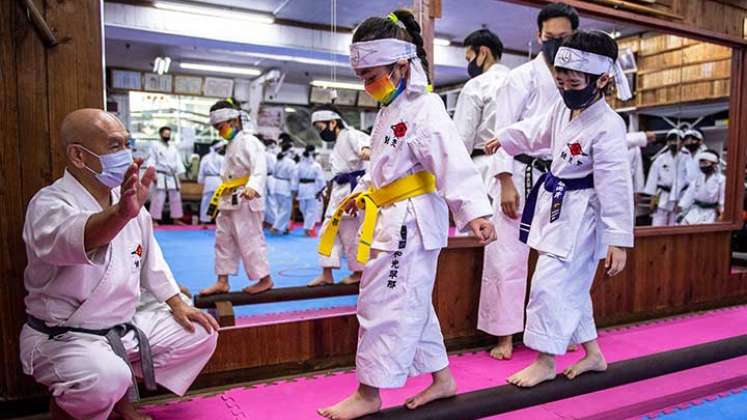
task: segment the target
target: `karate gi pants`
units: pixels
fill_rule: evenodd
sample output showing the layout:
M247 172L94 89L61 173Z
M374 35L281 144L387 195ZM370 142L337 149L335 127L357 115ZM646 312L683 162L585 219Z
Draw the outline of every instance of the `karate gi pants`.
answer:
M315 197L310 199L305 199L299 200L299 208L303 216L304 222L304 230L312 230L316 225L319 218L320 205L321 203Z
M352 217L344 216L341 221L333 247L329 257L320 256L320 267L325 268L339 269L341 266L341 257L346 256L348 267L352 272L362 272L365 267L356 260L359 235L358 234L361 222L360 217ZM325 221L325 226L332 219L328 218Z
M275 220L273 226L274 229L280 232L284 232L288 230L292 209L292 197L275 193L273 199L276 203L275 216Z
M113 352L105 337L79 333L67 333L54 339L25 325L21 334L21 358L25 372L32 375L40 383L48 387L58 406L70 415L78 419L103 420L109 418L115 404L124 397L132 382L132 373L123 360ZM217 333L208 334L203 328L195 323L195 333L190 333L177 323L169 311L161 310L146 310L135 314L132 322L148 336L152 351L157 383L182 397L211 356L217 344ZM137 376L141 378L138 346L133 330L121 338Z
M527 320L524 335L524 344L528 347L540 352L555 355L564 355L569 344L580 344L596 339L597 335L590 292L599 261L595 256L595 242L592 231L591 238L576 245L576 255L564 261L545 253L540 253L532 281L529 302L527 308Z
M159 221L162 219L163 207L166 199L166 195L168 191L169 202L169 206L171 218L175 220L183 218L183 212L180 191L176 190L155 189L152 194L150 206L150 212L151 216L154 220Z
M415 222L412 217L407 225L407 237L405 247L396 252L372 250L372 258L367 264L362 276L357 309L357 315L360 326L356 362L356 373L360 383L377 388L394 388L403 386L408 377L442 370L448 366L448 360L440 327L432 302L432 294L440 250L424 250Z
M276 218L276 212L277 204L275 200L275 195L268 192L265 196L265 205L264 222L270 225L274 225Z
M215 269L216 275L238 275L239 260L242 261L247 275L250 280L259 280L270 274L270 269L267 254L267 247L262 227L263 211L255 211L251 209L249 201L243 200L237 209L229 210L220 210L216 222L215 245Z
M660 208L657 208L652 215L652 226L671 226L676 225L676 214L672 211Z

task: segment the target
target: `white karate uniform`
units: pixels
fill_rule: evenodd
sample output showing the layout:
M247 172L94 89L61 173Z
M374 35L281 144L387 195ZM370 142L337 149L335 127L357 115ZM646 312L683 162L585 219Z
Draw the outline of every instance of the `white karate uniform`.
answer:
M627 154L633 183L633 188L635 193L643 192L645 187L645 181L641 148L648 144L645 132L631 132L626 134L626 141L628 150Z
M671 192L675 191L675 179L682 179L684 176L684 171L678 171L678 158L667 150L656 158L650 167L644 191L648 195L656 196L658 200L657 208L652 215L652 226L670 226L676 224L676 219L675 209L676 199L672 198L677 196ZM662 187L668 188L671 191L665 191Z
M601 98L571 121L571 112L561 100L557 101L548 114L523 121L497 133L506 153L513 155L551 146L553 159L551 171L556 177L567 179L583 178L593 173L594 188L565 192L558 219L551 222L554 192L540 188L527 245L540 252L531 287L524 338L525 345L540 352L556 355L564 354L569 343L584 343L597 338L590 292L599 259L606 257L609 246L632 247L634 239L633 191L628 162L626 158L625 129L622 118Z
M501 64L494 64L486 71L480 75L469 80L460 91L453 118L460 136L467 149L468 153L472 154L475 150L484 151L486 143L495 137L496 111L495 105L496 93L504 81L509 72L509 68ZM472 157L472 161L476 166L488 188L488 192L492 190L491 185L496 179L489 174L491 159L486 155Z
M84 245L84 230L89 217L103 210L99 204L67 170L62 177L36 194L29 204L23 234L29 263L24 274L26 291L26 312L52 326L104 329L131 321L148 336L152 351L157 383L179 395L183 395L211 356L217 341L217 333L209 334L198 325L194 333L189 333L177 324L170 312L144 309L136 313L142 287L162 302L180 293L171 272L153 235L151 219L144 209L122 229L109 245L86 252ZM24 371L49 389L60 407L73 417L87 419L107 419L115 405L125 394L132 381L132 374L124 361L113 352L105 337L88 334L68 332L54 339L25 325L20 336L20 356ZM137 342L132 331L121 338L136 373L140 367ZM119 200L119 189L112 190L113 203Z
M284 232L289 229L289 223L293 207L292 196L292 181L295 175L297 169L297 165L292 158L290 154L286 154L283 159L277 161L274 173L274 190L273 197L276 205L275 214L275 222L273 226L277 231Z
M708 177L702 173L692 182L680 201L679 205L683 210L684 216L680 224L704 224L717 222L718 214L723 214L725 199L725 177L720 173L714 173ZM718 204L718 209L700 207L696 202L707 204Z
M159 221L162 217L163 207L168 192L170 214L173 219L180 219L183 215L182 202L181 200L179 176L185 173L185 169L176 147L171 143L165 144L161 141L151 142L149 160L149 164L154 165L157 170L155 188L152 192L150 207L150 213L153 219Z
M493 193L493 219L498 239L485 247L478 319L478 329L497 336L506 336L521 332L524 327L524 308L527 281L529 248L519 240L519 218L512 219L502 213L500 181L495 180ZM498 90L495 103L495 132L527 118L546 113L560 96L551 73L541 54L533 60L510 71L503 84ZM516 160L500 149L492 158L490 176L495 179L500 173L510 173L515 187L520 197L518 215L522 212L526 197L525 178L527 165ZM531 155L549 160L551 151L547 148ZM535 183L541 176L541 172L533 167L532 174Z
M701 174L699 167L699 162L694 158L700 153L708 149L702 144L699 149L693 154L687 149L683 147L680 150L677 156L677 164L678 176L673 187L676 192L675 196L670 197L670 201L674 200L675 202L681 199L687 190L689 186L697 180Z
M264 198L265 196L265 216L264 221L272 226L275 222L276 217L275 212L277 205L274 199L274 172L277 161L276 152L268 148L265 152L267 171L267 177Z
M361 160L361 153L364 148L370 148L371 142L369 135L349 127L341 130L338 135L330 157L331 172L333 176L359 171L366 169L366 161ZM356 258L358 241L358 231L362 222L360 215L356 217L344 215L338 229L337 237L333 246L330 256L320 256L320 267L325 268L341 268L341 256L346 256L349 269L353 272L359 272L363 270L363 265L357 262ZM332 181L329 199L326 211L324 224L328 223L337 208L352 191L350 183L340 184Z
M197 182L203 186L202 198L200 208L200 221L203 223L209 223L212 219L207 213L211 198L216 190L222 182L221 176L222 168L225 158L220 154L211 148L209 152L201 160L199 169Z
M269 263L267 257L267 247L262 227L264 212L264 197L260 196L264 192L267 173L264 146L257 138L242 130L227 146L222 175L223 181L249 176L246 186L259 193L259 197L252 200L245 200L241 195L243 188L239 188L234 194L224 195L219 202L219 213L216 220L215 271L217 275L237 275L240 258L243 263L248 279L258 280L270 274Z
M312 230L320 218L321 202L316 195L325 188L326 183L321 165L312 157L303 157L298 165L293 181L293 190L297 192L297 199L299 203L299 207L304 219L304 230ZM301 182L304 180L314 181L312 182Z
M440 249L447 245L450 208L458 228L462 229L472 220L490 215L491 207L479 174L462 144L454 141L458 134L439 97L431 93L417 93L405 91L388 106L382 108L378 113L371 137L372 145L371 168L355 189L360 193L372 186L380 188L408 175L425 170L436 176L438 192L418 196L380 209L372 245L372 257L363 271L357 308L360 327L356 364L356 372L360 383L380 388L402 387L408 376L438 371L449 365L437 317L432 304L432 293ZM406 125L405 135L395 137L393 125Z

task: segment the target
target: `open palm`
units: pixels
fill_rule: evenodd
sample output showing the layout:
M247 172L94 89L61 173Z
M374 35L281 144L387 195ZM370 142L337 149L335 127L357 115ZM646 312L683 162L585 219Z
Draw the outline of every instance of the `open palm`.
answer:
M124 180L121 186L121 194L119 204L119 214L127 219L131 219L137 216L144 205L148 198L150 187L155 177L155 167L148 167L141 179L139 174L139 170L143 160L136 160L128 169L125 175Z

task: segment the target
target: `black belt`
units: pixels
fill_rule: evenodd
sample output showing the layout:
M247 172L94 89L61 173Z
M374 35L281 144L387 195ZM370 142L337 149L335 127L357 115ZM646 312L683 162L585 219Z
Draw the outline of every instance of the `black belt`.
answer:
M299 183L304 184L311 184L316 182L316 179L304 178L300 178L299 181Z
M694 200L694 205L704 209L718 209L720 206L718 202L712 203L708 203L697 200Z
M53 326L53 327L47 326L45 322L31 315L28 315L27 324L33 329L39 332L47 335L50 340L55 339L56 337L69 332L81 333L102 336L106 338L112 348L113 352L125 362L133 374L133 382L128 391L130 400L134 401L139 399L139 394L133 368L129 360L121 338L130 331L135 331L135 335L138 342L141 366L146 389L153 391L157 389L153 362L151 350L149 342L144 333L132 323L125 323L117 325L107 329L101 329L97 330L72 327Z
M471 157L473 158L486 155L486 152L482 149L474 149L471 153Z
M667 192L671 192L671 186L657 185L657 188Z
M525 200L528 198L534 186L533 169L535 169L542 173L547 173L550 169L552 161L539 158L524 154L521 154L514 156L514 161L515 160L525 165Z

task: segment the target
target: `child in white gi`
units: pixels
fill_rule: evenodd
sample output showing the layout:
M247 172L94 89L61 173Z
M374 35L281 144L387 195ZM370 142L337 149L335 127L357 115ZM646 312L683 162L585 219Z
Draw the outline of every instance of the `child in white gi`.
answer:
M493 226L487 218L491 212L486 190L479 174L462 144L456 141L458 133L440 98L427 91L427 63L419 26L410 12L397 11L385 18L369 18L356 29L351 47L351 64L369 94L385 106L379 111L372 134L371 168L358 185L354 193L341 207L352 209L356 206L366 211L357 258L366 264L361 281L357 312L360 327L356 363L356 372L360 385L352 395L334 406L318 410L321 415L334 419L355 418L380 410L379 388L402 387L409 376L430 373L434 383L405 403L412 410L435 399L456 394L456 383L448 368L448 360L438 320L431 301L439 252L448 243L448 207L459 229L469 226L484 244L495 238ZM335 234L333 227L321 234L320 253L329 253ZM329 226L334 227L341 216L338 208Z
M352 191L365 173L365 166L370 157L370 136L346 124L337 108L332 105L322 105L311 114L311 121L323 141L334 145L330 158L331 171L333 176L329 184L329 197L324 224L329 223L335 210ZM337 236L329 256L320 256L320 265L323 269L323 273L307 284L311 287L334 284L333 270L341 268L341 257L346 256L348 268L352 273L340 282L344 284L354 284L360 281L363 265L356 261L357 244L361 218L345 214L340 221Z
M297 165L293 158L290 144L287 143L281 146L281 151L277 156L277 161L274 168L273 185L273 200L275 203L275 222L271 229L272 234L280 233L285 234L290 234L290 219L293 205L292 198L292 181L295 175L297 169Z
M221 175L225 152L225 147L227 143L225 140L216 141L211 146L209 152L201 159L199 169L197 182L203 186L202 198L200 206L200 223L207 224L212 221L212 217L208 214L208 210L213 194L222 182Z
M723 213L725 200L725 177L719 172L719 156L715 151L706 150L696 155L695 159L698 163L700 173L689 186L679 203L679 207L683 209L681 224L703 224L716 222Z
M556 82L563 96L545 116L522 121L497 133L498 142L511 155L551 146L553 158L551 169L535 187L527 201L522 220L521 238L540 253L531 287L524 338L525 345L539 352L537 360L531 365L507 379L511 383L525 388L556 377L554 356L564 354L569 343L581 343L586 351L586 356L563 373L571 380L585 371L604 371L607 364L598 344L590 292L599 259L606 257L607 274L612 277L625 269L626 249L633 246L633 196L629 166L626 156L625 127L621 118L608 105L604 98L613 71L619 87L624 76L616 61L618 52L616 42L602 32L578 32L565 40L558 51L554 62Z
M322 167L315 159L315 147L312 145L307 145L293 179L293 190L297 192L297 197L299 204L299 208L303 216L304 222L304 234L307 236L313 236L313 230L318 222L321 203L319 199L320 193L324 188L326 184Z
M262 227L264 212L264 191L267 172L264 148L261 142L244 128L242 116L243 112L235 100L230 98L213 104L210 113L210 123L228 143L221 177L223 182L216 192L218 215L216 221L215 270L219 280L212 286L200 292L202 296L230 291L228 276L238 274L239 258L243 263L248 279L259 282L243 289L245 293L254 294L268 290L273 287L267 255L267 247Z

